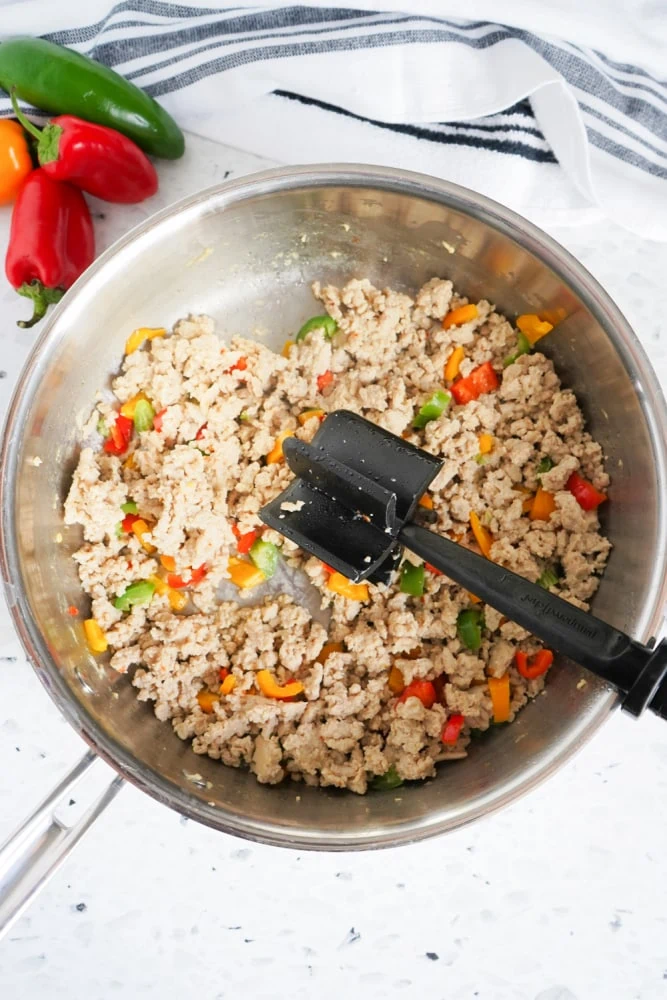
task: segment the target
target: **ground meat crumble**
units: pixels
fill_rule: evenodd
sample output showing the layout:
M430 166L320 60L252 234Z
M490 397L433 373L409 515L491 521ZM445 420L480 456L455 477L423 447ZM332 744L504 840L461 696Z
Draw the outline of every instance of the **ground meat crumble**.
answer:
M113 386L115 402L98 402L90 427L101 418L111 422L119 405L143 391L161 416L160 428L134 435L129 451L118 458L96 447L83 447L65 508L65 523L82 525L85 542L75 555L83 587L111 648L111 667L130 674L138 692L193 750L233 766L249 766L260 782L275 784L287 778L365 793L370 779L393 767L404 780L431 777L438 762L465 757L471 730L485 730L493 720L487 677L510 676L511 718L543 687L544 677L528 682L515 670L515 651L537 652L540 642L487 606L481 648L473 654L457 638L457 615L470 605L470 595L445 577L427 572L424 598L410 597L394 585L369 585L369 601L362 603L332 593L324 565L262 525L257 512L292 479L284 462L265 463L278 435L288 430L309 441L320 426L318 415L299 423L303 411L349 409L437 455L444 463L431 488L433 528L474 548L469 519L473 510L493 536L492 559L535 582L549 565L560 572L554 591L583 609L594 594L611 545L600 533L596 511L584 512L564 484L578 470L600 490L608 486L601 449L586 431L574 394L562 388L550 360L537 350L503 369L503 360L516 346L517 330L486 301L477 303L478 318L446 331L441 321L449 310L468 301L456 295L449 281L433 278L413 298L354 279L341 289L314 284L314 293L339 326L332 341L316 329L282 356L241 337L222 345L208 317L192 316L125 358ZM282 546L282 559L306 573L330 616L327 629L286 594L271 593L252 607L216 598L237 544L234 530L240 535L254 530ZM449 411L415 432L412 418L430 392L443 387L443 367L459 344L465 351L461 375L490 360L501 379L498 390ZM124 613L112 603L131 582L161 574L160 555L173 558L177 574L205 564L207 573L182 611L173 611L166 592ZM442 698L428 709L415 697L399 703L387 684L390 668L399 668L405 681L441 678ZM547 456L554 462L540 484L554 494L556 508L547 521L531 521L523 503L538 488L538 463ZM258 693L256 671L269 669L280 684L296 678L305 686L301 700L280 701ZM121 504L133 500L150 530L143 538L117 531ZM218 690L221 669L234 675L235 688L204 711L197 695ZM442 726L453 713L463 713L466 722L455 745L442 744ZM479 441L481 433L493 435L493 450L481 458ZM340 645L324 659L320 653L331 642Z

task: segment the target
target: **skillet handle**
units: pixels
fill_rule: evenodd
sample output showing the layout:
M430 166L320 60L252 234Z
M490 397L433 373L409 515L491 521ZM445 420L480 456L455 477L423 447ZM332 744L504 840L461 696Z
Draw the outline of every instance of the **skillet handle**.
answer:
M663 718L667 718L667 641L653 649L645 647L611 626L534 583L419 525L409 521L401 530L398 537L400 543L439 569L451 579L477 595L497 610L544 641L550 647L562 653L616 687L623 696L623 708L636 717L648 706Z
M100 762L94 753L88 752L36 809L0 848L0 938L54 873L83 835L123 785L123 779L115 774L100 793L98 785L96 798L93 792L91 804L70 827L56 815L58 808L65 805L74 787L84 775Z

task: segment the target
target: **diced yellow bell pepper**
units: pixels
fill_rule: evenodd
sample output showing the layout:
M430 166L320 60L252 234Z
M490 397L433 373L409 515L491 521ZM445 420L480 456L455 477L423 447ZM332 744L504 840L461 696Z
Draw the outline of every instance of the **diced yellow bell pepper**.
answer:
M180 611L184 609L188 602L189 598L186 593L176 590L173 588L169 588L168 594L168 598L170 606L173 611Z
M130 355L140 347L147 340L151 340L160 337L166 336L166 328L138 328L130 335L126 342L125 349L125 354Z
M287 340L284 345L281 352L281 356L285 358L289 358L290 350L294 345L295 341L291 340Z
M306 422L314 417L321 419L325 417L325 410L316 408L305 410L305 411L298 415L298 421L300 425L304 425Z
M503 677L499 678L491 677L487 678L488 685L492 701L494 722L497 723L507 722L509 720L510 708L510 688L509 675L507 672Z
M418 502L419 506L420 506L426 509L433 510L434 508L434 503L432 497L428 493L424 493L420 498Z
M139 540L146 552L150 554L156 551L155 546L144 540L144 535L151 532L147 523L142 519L138 519L132 523L132 530Z
M283 443L285 439L294 435L294 430L288 430L281 433L276 440L273 447L266 457L267 464L274 464L283 460L284 459L283 448Z
M517 318L516 323L517 327L526 337L532 346L553 329L553 325L549 322L540 320L539 316L535 314L523 314Z
M474 512L470 512L470 524L476 541L485 557L490 559L490 553L493 542L493 538L490 532L482 525L479 516Z
M198 692L197 700L203 712L209 714L213 713L215 704L220 700L216 693L206 690Z
M98 623L95 619L88 619L83 622L84 631L89 648L94 653L102 653L106 651L108 647L108 642L105 634Z
M324 645L316 658L315 662L323 664L331 653L340 652L344 652L344 646L342 642L329 642Z
M474 304L467 304L458 307L449 311L443 321L443 326L446 331L453 326L457 326L471 321L478 317L478 307Z
M334 572L329 577L327 587L332 591L351 600L363 602L368 600L369 592L367 584L363 583L359 584L355 584L338 572Z
M130 419L133 419L136 406L140 400L147 400L147 396L142 391L122 405L120 411L121 415Z
M400 669L394 666L393 665L389 672L388 681L388 686L391 692L396 695L402 694L405 687L404 678Z
M219 692L220 696L225 696L231 693L234 689L236 685L236 679L234 675L230 674L224 679L220 687Z
M228 563L228 571L232 582L241 589L249 589L263 582L266 578L264 573L251 563L234 557L230 557Z
M493 436L487 433L483 433L478 436L479 450L481 455L490 454L493 450L494 444L494 440Z
M135 454L133 451L123 463L123 469L133 469L136 465Z
M450 381L454 380L459 375L460 366L465 356L465 352L463 346L457 346L446 362L444 373L445 380Z
M167 595L170 589L166 581L156 575L152 575L147 579L154 585L155 591L158 595Z
M268 697L279 699L290 698L302 693L304 689L303 684L298 681L293 681L281 686L277 682L274 676L267 670L259 670L256 675L256 680L261 693Z

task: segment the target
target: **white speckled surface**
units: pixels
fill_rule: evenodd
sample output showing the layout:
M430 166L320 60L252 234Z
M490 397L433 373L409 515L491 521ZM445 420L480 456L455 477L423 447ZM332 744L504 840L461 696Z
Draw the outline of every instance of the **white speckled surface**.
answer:
M185 821L128 786L0 946L0 997L28 1000L106 1000L113 997L206 1000L338 1000L339 996L449 1000L654 1000L667 997L667 849L667 727L651 715L637 724L617 714L590 745L551 781L509 809L470 828L421 845L372 854L306 854L247 844ZM82 753L84 745L59 715L23 657L5 617L0 621L0 841ZM552 233L580 259L612 294L643 342L663 384L667 388L667 326L664 321L667 248L632 238L610 223ZM161 167L162 190L149 206L101 208L107 217L97 224L100 248L155 209L201 187L265 165L254 156L192 138L186 160ZM19 331L13 323L27 307L0 282L3 313L0 407L4 414L12 385L36 333ZM4 247L8 218L1 210L0 243Z

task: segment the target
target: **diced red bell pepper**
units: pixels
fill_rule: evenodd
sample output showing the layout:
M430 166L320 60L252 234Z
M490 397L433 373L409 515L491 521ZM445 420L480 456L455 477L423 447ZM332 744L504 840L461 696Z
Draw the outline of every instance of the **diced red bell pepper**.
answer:
M321 392L333 382L334 378L333 374L329 369L321 375L317 377L317 386L319 391Z
M167 410L166 406L165 408L156 413L153 419L153 428L155 431L162 432L163 418Z
M236 370L243 371L247 369L247 357L240 357L237 362L228 369L229 374L230 373Z
M237 551L241 554L248 554L252 546L259 536L257 530L252 530L242 534L236 526L232 526L232 530L237 540Z
M581 477L577 472L573 472L567 481L566 487L573 495L583 510L589 511L595 509L607 499L607 495L599 491L589 482Z
M121 523L121 530L125 533L131 533L133 524L140 519L139 515L135 514L129 513L124 518Z
M442 730L441 739L444 745L454 745L457 741L464 724L465 720L462 714L457 713L450 716L447 720Z
M457 403L464 404L477 399L481 395L494 391L499 385L498 377L490 362L486 362L473 370L469 375L454 382L450 390Z
M436 700L437 695L435 687L431 681L416 679L406 686L402 694L398 700L400 704L411 697L417 697L427 709L432 708Z
M322 562L322 566L325 572L331 575L335 573L335 569L334 571L327 563Z
M179 574L168 574L167 579L168 586L175 589L181 589L194 586L203 580L207 573L207 568L205 564L192 570L189 578L185 581Z
M424 565L426 570L431 573L435 575L443 575L441 571L431 564L425 561Z
M229 670L226 668L220 668L219 673L219 678L221 682L224 681L229 674Z
M542 649L536 653L534 657L530 661L526 652L517 651L515 655L515 660L519 674L526 679L531 680L540 676L546 672L552 664L554 657L553 651Z
M127 449L132 436L133 424L133 420L118 413L114 424L112 424L109 432L109 436L104 443L104 450L108 453L114 455L122 455Z
M195 436L195 440L198 441L202 439L205 431L207 427L207 421L199 428Z

